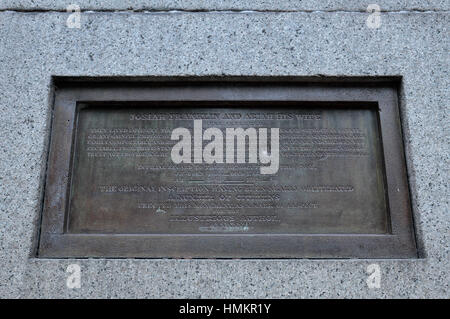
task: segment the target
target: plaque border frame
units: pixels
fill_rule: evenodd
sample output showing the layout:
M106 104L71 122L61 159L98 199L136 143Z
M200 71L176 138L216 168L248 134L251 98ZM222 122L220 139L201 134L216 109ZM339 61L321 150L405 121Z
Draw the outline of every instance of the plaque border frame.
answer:
M87 258L92 257L115 258L256 258L261 259L278 258L418 258L406 167L398 99L399 80L390 78L358 79L343 81L338 78L323 79L293 78L254 78L235 77L225 78L178 78L156 77L139 80L132 78L121 81L108 79L68 78L58 78L55 84L49 147L39 234L36 256L40 258ZM65 217L68 206L71 170L76 126L77 107L82 104L110 102L151 102L170 101L179 103L185 101L207 101L212 103L219 101L269 101L326 102L335 104L365 102L378 105L380 127L390 221L390 233L385 234L189 234L70 234L65 232Z

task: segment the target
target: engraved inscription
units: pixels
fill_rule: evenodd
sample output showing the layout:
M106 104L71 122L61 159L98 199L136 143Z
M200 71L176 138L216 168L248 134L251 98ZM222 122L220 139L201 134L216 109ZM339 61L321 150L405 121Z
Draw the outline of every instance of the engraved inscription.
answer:
M377 115L373 110L361 108L336 109L326 108L264 108L259 110L255 108L166 108L90 106L79 110L76 130L70 193L70 205L66 222L68 233L178 234L225 233L254 234L265 233L278 234L388 233L388 228L381 146ZM177 126L193 130L195 120L202 120L203 131L209 127L216 127L224 131L228 128L279 128L279 167L274 175L260 175L260 163L249 163L247 154L245 163L187 163L175 164L171 159L171 151L177 141L171 140L171 133Z

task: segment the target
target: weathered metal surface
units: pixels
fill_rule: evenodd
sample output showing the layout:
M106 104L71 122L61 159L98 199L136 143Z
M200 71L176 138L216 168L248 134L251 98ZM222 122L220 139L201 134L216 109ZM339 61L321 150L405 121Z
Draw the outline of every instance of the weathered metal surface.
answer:
M332 233L386 234L388 230L383 168L376 112L370 109L281 108L275 104L272 108L218 108L213 106L201 108L186 107L182 108L132 107L89 107L79 110L68 224L68 233L183 234L210 233L283 234ZM172 131L181 126L193 132L193 119L202 119L203 133L210 127L218 128L225 134L226 128L279 128L279 170L274 174L260 174L261 163L248 163L248 148L246 148L246 163L225 163L226 149L222 150L224 163L174 163L171 158L171 149L177 142L170 139Z
M242 257L256 258L273 257L415 257L415 249L395 91L391 88L330 87L317 85L321 90L296 84L253 86L249 84L196 84L188 83L158 87L137 87L64 89L57 95L41 239L39 256L174 257ZM261 174L262 162L250 163L247 147L245 163L226 163L226 129L239 127L244 129L279 128L279 167L275 174ZM170 153L177 141L171 139L172 130L179 127L187 128L194 138L193 121L202 119L201 135L209 128L216 128L223 132L223 163L179 163L173 163ZM210 141L203 141L199 148L204 148Z

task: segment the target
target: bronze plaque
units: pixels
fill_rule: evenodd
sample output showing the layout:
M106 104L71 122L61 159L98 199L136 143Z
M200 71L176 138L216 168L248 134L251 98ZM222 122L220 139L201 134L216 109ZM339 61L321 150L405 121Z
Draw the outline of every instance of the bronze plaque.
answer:
M160 86L107 88L103 86L88 88L67 87L57 94L44 212L39 256L50 257L222 257L238 258L291 257L416 257L395 94L393 88L331 88L328 96L324 96L328 86L318 85L319 90L291 83L288 90L296 90L296 95L286 98L286 85L262 87L245 83L241 87L228 83L215 86L208 82ZM399 197L399 187L393 191L392 181L403 188ZM49 193L51 186L58 188L58 193ZM379 111L386 108L386 115Z
M376 112L369 109L281 108L276 105L270 108L224 108L210 107L160 108L156 107L87 107L80 110L78 116L68 223L68 233L149 233L153 234L242 233L288 234L295 233L337 233L384 234L388 232L387 212L383 174L383 165ZM170 139L172 131L181 126L193 132L194 119L202 119L202 134L210 127L218 128L225 134L226 128L279 128L279 170L273 174L260 174L261 163L248 163L248 148L245 163L204 163L194 163L193 151L191 163L173 163L170 152L177 142ZM202 138L203 148L209 143ZM222 147L223 159L228 154ZM191 147L195 137L191 134Z

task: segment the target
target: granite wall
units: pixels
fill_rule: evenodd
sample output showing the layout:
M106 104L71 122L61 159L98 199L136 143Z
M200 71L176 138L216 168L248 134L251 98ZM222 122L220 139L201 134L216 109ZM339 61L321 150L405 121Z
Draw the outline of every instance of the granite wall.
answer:
M273 1L204 1L198 0L142 1L73 1L82 9L79 29L66 11L69 2L45 0L1 0L0 8L0 297L179 297L257 297L383 297L450 297L449 240L450 236L449 191L449 43L448 30L450 1L376 1L381 9L379 24L366 13L368 3L359 0L343 1ZM46 165L50 118L55 76L242 76L402 76L400 99L409 179L417 239L421 258L404 260L185 260L163 259L38 259L34 257ZM66 267L74 262L81 266L81 289L68 289ZM381 288L368 288L366 266L377 263L381 271Z

